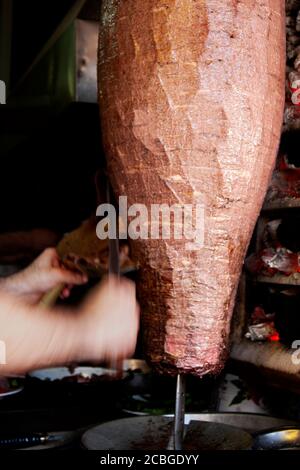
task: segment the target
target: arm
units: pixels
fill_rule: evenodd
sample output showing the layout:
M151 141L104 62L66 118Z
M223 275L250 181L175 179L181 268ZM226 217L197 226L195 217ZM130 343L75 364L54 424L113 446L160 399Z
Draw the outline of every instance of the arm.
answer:
M138 329L139 320L138 309L135 298L135 289L133 284L126 280L109 279L97 287L82 306L76 311L61 309L50 310L28 305L4 293L0 294L0 340L6 344L6 364L0 366L0 375L21 374L33 369L66 364L71 362L112 360L128 356L134 351Z

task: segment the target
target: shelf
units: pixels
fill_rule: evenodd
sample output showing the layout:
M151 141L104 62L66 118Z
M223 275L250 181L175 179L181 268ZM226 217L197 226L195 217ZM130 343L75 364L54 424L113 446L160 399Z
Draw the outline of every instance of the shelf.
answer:
M276 274L273 276L258 276L254 279L258 282L260 282L266 284L279 284L287 286L300 286L300 273L297 273L293 274L289 275L291 276L286 276L283 274Z
M282 210L287 209L300 208L300 198L294 198L288 197L290 198L283 198L265 202L264 207L263 205L262 211L266 212L269 211Z
M299 372L300 368L299 364L293 361L293 354L297 349L287 349L279 343L274 343L268 342L264 343L252 342L246 339L243 339L238 342L233 342L230 355L231 360L238 367L237 373L246 374L249 376L255 377L255 381L260 380L267 385L286 389L298 394L300 393L300 376Z
M283 285L290 286L300 286L300 273L295 273L288 276L286 275L280 274L276 274L272 276L260 275L256 276L252 274L248 273L246 273L247 277L251 279L260 283L271 284Z
M296 273L289 276L284 275L280 274L276 274L273 276L266 276L260 275L255 278L254 278L257 282L264 283L283 285L285 285L300 286L300 273Z

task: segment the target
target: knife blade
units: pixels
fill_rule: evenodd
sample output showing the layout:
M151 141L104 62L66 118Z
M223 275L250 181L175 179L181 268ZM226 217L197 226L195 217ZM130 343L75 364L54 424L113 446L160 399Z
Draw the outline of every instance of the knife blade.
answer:
M119 279L120 275L120 268L119 247L118 228L118 224L116 221L116 238L109 238L109 275L114 275L118 277ZM108 204L112 204L112 192L111 187L109 182L107 182L107 200ZM109 221L112 225L115 221Z
M118 230L119 228L116 220L116 238L109 238L109 276L115 275L119 280L120 276L120 268L119 245ZM109 367L116 371L120 371L122 368L122 361L116 360L111 361ZM111 204L113 200L111 187L109 182L107 179L107 204ZM114 221L110 221L110 223L114 224Z

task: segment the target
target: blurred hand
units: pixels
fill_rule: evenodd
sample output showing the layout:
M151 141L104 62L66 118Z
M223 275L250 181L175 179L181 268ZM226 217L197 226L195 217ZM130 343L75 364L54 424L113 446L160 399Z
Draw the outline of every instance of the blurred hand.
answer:
M84 359L92 361L98 361L103 360L112 361L129 357L134 353L139 326L139 308L136 299L135 284L128 280L123 278L119 279L111 276L109 279L102 282L99 287L95 288L81 308L80 314L81 330L81 343Z
M2 288L13 294L22 297L30 303L38 303L44 294L53 288L61 285L65 285L62 294L63 298L68 296L73 285L80 285L87 282L87 277L79 273L73 272L64 268L60 263L56 250L53 248L47 248L33 263L24 270L8 278L3 281Z

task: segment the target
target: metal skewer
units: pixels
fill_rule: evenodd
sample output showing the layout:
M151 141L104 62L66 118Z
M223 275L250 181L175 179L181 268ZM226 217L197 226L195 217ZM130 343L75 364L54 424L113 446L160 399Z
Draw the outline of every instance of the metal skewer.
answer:
M183 446L184 431L185 425L185 387L185 376L179 373L177 377L176 398L175 410L174 429L174 450L181 451Z

